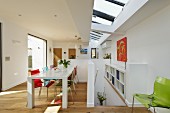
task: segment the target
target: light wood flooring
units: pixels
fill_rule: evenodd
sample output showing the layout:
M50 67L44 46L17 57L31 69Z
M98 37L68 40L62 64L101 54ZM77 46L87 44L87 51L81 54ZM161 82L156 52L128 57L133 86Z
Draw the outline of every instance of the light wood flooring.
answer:
M50 87L49 90L49 97L47 101L46 94L46 88L44 87L40 96L38 96L38 94L39 88L36 88L35 91L35 103L36 107L32 109L28 109L26 106L27 102L27 98L26 83L24 83L17 86L6 91L0 93L0 113L43 113L45 112L47 108L54 107L57 105L52 105L50 104L51 102L56 96L54 96L54 86ZM73 93L74 97L74 105L70 96L69 97L69 104L68 109L61 109L60 107L59 113L131 113L131 108L125 107L111 107L99 106L92 108L86 108L87 94L87 84L85 83L79 83L76 88L77 90L77 94ZM147 113L149 112L145 109L147 108L135 108L135 109L134 113ZM57 113L57 111L55 112L51 112L53 111L47 113Z

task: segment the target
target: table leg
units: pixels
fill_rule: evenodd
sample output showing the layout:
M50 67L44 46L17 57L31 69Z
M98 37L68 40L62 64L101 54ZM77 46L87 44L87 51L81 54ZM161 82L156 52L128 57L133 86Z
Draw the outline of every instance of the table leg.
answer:
M68 92L67 85L68 87L67 78L63 78L62 81L63 79L62 84L62 94L63 92L62 101L62 108L67 108L68 102Z
M30 78L28 78L27 81L27 107L32 109L34 106L34 102L35 104L34 99L34 80Z

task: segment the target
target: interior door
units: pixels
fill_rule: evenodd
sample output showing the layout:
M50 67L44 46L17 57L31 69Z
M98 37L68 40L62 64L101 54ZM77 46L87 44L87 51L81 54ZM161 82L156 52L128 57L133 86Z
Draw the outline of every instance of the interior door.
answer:
M0 93L2 90L2 39L1 26L1 22L0 24Z
M62 59L62 48L53 48L54 57L53 64L56 68L57 66L58 62L57 64L58 60Z
M69 52L68 57L70 59L76 59L76 49L69 49L69 50L68 54Z

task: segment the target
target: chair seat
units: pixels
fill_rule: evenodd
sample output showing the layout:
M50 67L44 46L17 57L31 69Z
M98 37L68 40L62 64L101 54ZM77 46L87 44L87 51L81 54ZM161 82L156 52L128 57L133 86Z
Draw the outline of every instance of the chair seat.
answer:
M44 86L46 87L50 87L55 81L48 80L44 80Z
M152 99L152 95L142 94L134 94L135 98L140 102L146 107L149 108L149 104L150 104Z
M34 88L42 87L42 83L44 83L40 80L42 79L34 79Z
M132 111L132 113L133 113L134 102L134 98L135 98L140 102L146 107L149 108L153 107L154 109L154 113L156 113L155 107L167 108L170 109L170 88L169 90L170 86L170 79L169 79L162 77L157 77L154 83L154 90L153 94L149 95L145 94L137 94L133 95Z
M166 103L168 102L160 99L162 98L157 98L153 95L141 94L136 94L134 95L136 99L140 102L147 108L151 107L149 106L153 107L157 107L157 106L166 108L170 108L170 103Z
M169 108L170 110L170 101L169 103L170 100L168 101L162 98L157 98L155 95L154 98L152 102L152 106L155 107L160 106L158 107Z

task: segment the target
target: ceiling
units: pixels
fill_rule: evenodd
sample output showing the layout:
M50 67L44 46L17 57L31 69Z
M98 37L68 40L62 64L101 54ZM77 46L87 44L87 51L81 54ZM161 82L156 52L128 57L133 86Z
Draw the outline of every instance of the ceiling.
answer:
M40 34L46 37L56 41L76 41L77 37L81 37L83 43L84 42L88 42L89 40L89 33L90 35L92 17L93 7L94 0L0 0L0 17L2 17L11 21L25 28Z

